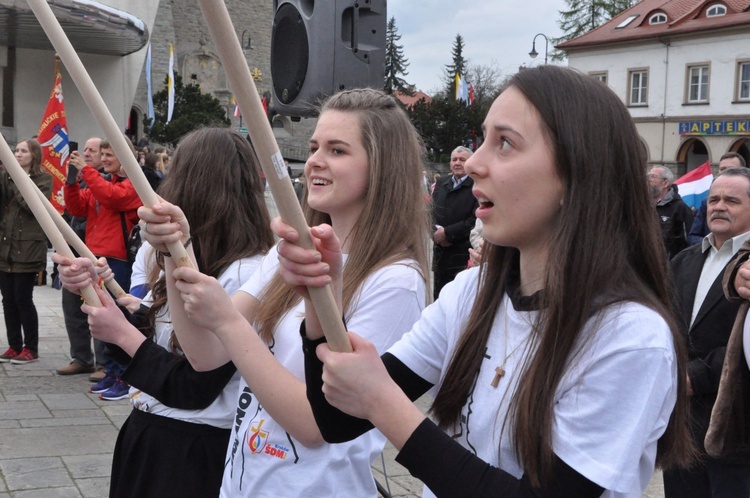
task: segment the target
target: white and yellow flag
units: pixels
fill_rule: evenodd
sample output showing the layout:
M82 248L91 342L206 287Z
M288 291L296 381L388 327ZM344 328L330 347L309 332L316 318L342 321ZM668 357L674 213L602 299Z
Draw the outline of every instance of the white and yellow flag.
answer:
M173 46L170 42L170 51L168 77L168 106L166 123L170 122L172 118L174 107L175 90L174 85L174 61Z

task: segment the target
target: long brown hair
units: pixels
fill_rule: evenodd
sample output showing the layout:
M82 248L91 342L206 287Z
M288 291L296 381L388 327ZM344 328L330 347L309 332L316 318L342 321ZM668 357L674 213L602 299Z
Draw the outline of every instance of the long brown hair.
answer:
M266 208L258 160L248 141L237 133L224 128L204 128L194 131L182 138L174 156L172 169L160 186L159 193L164 199L181 207L189 223L193 246L199 269L207 275L218 277L233 261L267 252L273 244L273 235L270 229L270 218ZM158 271L150 276L154 303L150 311L150 321L153 326L157 314L166 303L166 281L164 275L158 276ZM163 255L157 254L157 268L163 268Z
M664 467L687 463L693 454L688 428L688 407L686 385L686 350L672 313L669 296L669 277L658 224L649 198L639 138L634 123L618 97L604 85L572 70L553 66L543 66L517 73L505 86L517 88L538 111L553 149L557 171L566 186L557 226L551 238L541 310L533 326L531 355L526 357L505 423L509 422L518 459L535 485L549 481L553 461L552 434L554 396L561 379L585 340L582 331L587 321L612 304L627 301L638 302L660 313L670 326L677 359L677 401L668 426L658 445L657 462ZM484 350L504 293L504 284L510 268L520 255L517 249L484 244L486 266L480 278L477 295L468 320L432 409L441 427L450 427L458 421L481 363Z
M25 142L32 156L32 160L29 171L29 176L37 176L43 173L44 171L41 165L43 157L43 153L40 143L35 139L24 139L18 141L18 144Z
M415 260L423 277L427 280L427 248L428 212L421 193L421 172L420 139L406 114L393 97L372 89L356 89L340 92L330 97L322 106L321 113L331 110L352 113L358 117L362 142L369 161L368 173L369 179L364 208L350 234L351 248L343 273L343 304L345 311L350 308L363 281L376 270L396 261L408 258ZM269 343L277 323L301 298L285 285L277 273L261 293L259 309L255 320L260 336ZM328 214L314 210L306 204L306 192L303 205L308 226L332 222Z

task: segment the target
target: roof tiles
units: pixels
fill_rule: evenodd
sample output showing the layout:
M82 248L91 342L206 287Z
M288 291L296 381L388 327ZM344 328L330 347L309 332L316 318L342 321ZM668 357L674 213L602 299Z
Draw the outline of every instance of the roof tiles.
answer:
M576 38L557 45L559 49L568 50L586 47L661 38L676 35L702 32L735 27L747 27L750 33L750 0L642 0L632 7L624 11L608 22L589 32ZM709 18L705 16L705 8L716 4L724 4L727 8L727 15ZM648 22L651 15L658 12L664 12L668 18L667 23L652 25ZM616 27L633 15L637 16L635 20L622 28Z

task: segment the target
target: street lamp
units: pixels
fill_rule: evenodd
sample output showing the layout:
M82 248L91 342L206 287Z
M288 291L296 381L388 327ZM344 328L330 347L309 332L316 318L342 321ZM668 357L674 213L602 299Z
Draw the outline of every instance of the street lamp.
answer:
M242 31L241 40L241 46L243 47L243 51L247 51L252 50L250 31L246 29ZM245 35L247 35L247 42L245 42Z
M247 56L247 52L253 49L251 42L251 33L248 29L243 29L240 39L243 52ZM243 126L243 117L240 113L239 120L239 124L240 130ZM236 102L235 105L239 105Z
M538 54L535 48L535 42L538 36L542 36L545 40L545 66L548 61L548 46L549 40L547 36L542 33L538 33L534 38L532 44L532 49L529 53L530 58L536 58Z

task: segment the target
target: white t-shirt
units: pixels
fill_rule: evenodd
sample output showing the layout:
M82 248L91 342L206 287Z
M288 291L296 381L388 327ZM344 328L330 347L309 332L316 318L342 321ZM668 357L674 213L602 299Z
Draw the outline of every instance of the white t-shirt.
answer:
M372 431L352 441L339 444L323 444L314 448L306 448L275 422L259 403L243 379L240 386L234 425L229 445L220 496L228 498L245 497L373 497L377 494L370 466L373 459L382 451L385 439L378 431ZM347 328L369 339L381 353L402 336L419 317L425 303L425 285L413 261L404 261L378 270L364 281L359 298L347 315ZM304 361L299 330L305 306L301 303L283 317L277 326L270 348L278 361L297 378L304 381ZM264 259L259 269L240 290L257 298L278 267L278 254L273 248Z
M237 392L240 378L239 374L235 373L222 392L211 405L203 409L195 410L188 410L172 408L163 404L157 399L152 396L133 387L130 388L130 402L136 409L153 414L193 423L205 424L226 429L231 428ZM253 257L242 259L234 262L219 276L218 280L230 296L239 288L242 283L247 281L255 271L262 258L261 254ZM168 306L164 306L160 311L156 319L154 340L160 346L169 350L169 341L172 329ZM151 292L144 299L144 303L149 303L151 299Z
M135 260L132 266L131 279L131 289L141 285L148 284L148 273L153 265L156 263L155 254L148 242L144 240L141 246L137 251Z
M554 453L583 476L606 489L604 497L640 497L653 473L658 439L664 433L676 400L677 370L671 332L663 318L656 312L639 304L625 303L609 307L599 316L588 321L583 336L590 338L561 379L555 395L552 443ZM511 443L510 421L501 432L512 394L517 385L522 362L529 349L529 335L536 312L515 311L506 294L494 324L477 380L463 409L460 426L448 432L477 456L519 478L524 474ZM443 289L439 300L425 310L419 322L390 351L411 370L426 380L437 385L443 378L474 302L480 268L460 272L454 281ZM506 372L496 388L491 385L496 375L496 367L502 366ZM425 487L424 496L435 496Z

